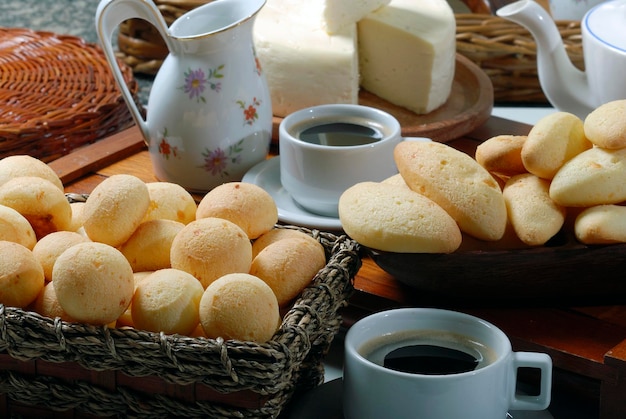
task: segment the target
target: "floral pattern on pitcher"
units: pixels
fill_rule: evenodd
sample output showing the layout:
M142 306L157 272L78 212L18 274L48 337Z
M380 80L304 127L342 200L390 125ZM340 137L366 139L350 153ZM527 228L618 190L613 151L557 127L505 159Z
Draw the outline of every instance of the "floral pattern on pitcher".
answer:
M213 150L206 149L202 154L204 158L204 163L202 167L205 171L209 172L214 176L218 175L222 177L229 176L228 167L233 164L240 164L242 159L240 153L244 150L243 145L244 139L242 139L231 145L225 150L219 147Z
M239 100L236 102L243 111L243 115L244 119L243 124L246 125L252 125L257 121L259 117L258 112L258 108L261 104L261 101L255 97L254 97L249 105L245 102L247 101Z
M193 70L190 67L184 74L184 85L178 88L186 93L192 101L195 98L197 102L206 103L206 98L202 95L207 87L219 93L221 89L221 82L214 79L221 79L225 76L221 73L225 66L222 64L216 68L208 70L207 74L200 68Z
M167 128L164 128L163 134L161 139L158 145L158 150L159 154L163 156L167 161L171 156L174 158L180 158L178 147L176 146L172 146L168 139L168 132Z

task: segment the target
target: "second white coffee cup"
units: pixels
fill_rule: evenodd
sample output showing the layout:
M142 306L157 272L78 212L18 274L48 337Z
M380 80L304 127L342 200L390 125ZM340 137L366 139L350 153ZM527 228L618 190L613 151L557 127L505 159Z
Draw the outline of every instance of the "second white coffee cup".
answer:
M398 172L393 157L393 150L398 143L404 140L431 141L426 138L402 138L400 123L391 115L381 110L360 105L340 104L329 104L304 109L293 113L284 118L279 127L280 176L282 185L296 203L309 212L324 216L338 217L338 199L345 190L357 183L365 181L382 181Z
M514 352L506 335L498 328L485 320L463 313L448 310L424 308L407 308L379 312L361 319L348 330L345 341L345 353L343 377L343 409L345 419L413 418L444 419L460 418L467 419L505 419L509 410L542 410L547 408L550 402L552 369L552 361L547 354L531 352ZM538 395L521 395L516 393L518 368L531 368L540 371L540 390ZM397 354L407 349L420 352L403 358ZM388 365L390 354L395 356L393 365ZM469 368L466 362L475 361Z

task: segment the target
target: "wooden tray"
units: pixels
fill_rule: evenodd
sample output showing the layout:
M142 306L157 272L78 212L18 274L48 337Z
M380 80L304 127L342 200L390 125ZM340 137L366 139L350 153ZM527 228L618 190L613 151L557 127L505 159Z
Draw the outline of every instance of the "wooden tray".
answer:
M381 109L391 114L398 119L402 127L402 136L428 137L438 142L447 142L460 137L472 131L483 124L490 116L493 106L493 87L490 79L479 67L466 57L457 54L456 59L455 75L450 96L447 102L437 109L427 115L420 115L401 107L392 104L364 90L359 93L359 104ZM278 127L283 118L279 117L273 117L273 141L278 142Z

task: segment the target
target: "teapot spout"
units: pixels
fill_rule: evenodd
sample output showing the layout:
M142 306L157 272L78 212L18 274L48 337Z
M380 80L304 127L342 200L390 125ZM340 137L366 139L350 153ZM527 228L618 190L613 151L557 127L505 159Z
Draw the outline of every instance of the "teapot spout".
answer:
M537 66L539 82L544 93L551 104L557 109L575 114L581 118L585 118L593 109L589 84L585 73L574 66L567 54L560 34L556 25L546 10L533 0L519 0L497 10L496 15L519 24L527 29L535 40L537 47Z

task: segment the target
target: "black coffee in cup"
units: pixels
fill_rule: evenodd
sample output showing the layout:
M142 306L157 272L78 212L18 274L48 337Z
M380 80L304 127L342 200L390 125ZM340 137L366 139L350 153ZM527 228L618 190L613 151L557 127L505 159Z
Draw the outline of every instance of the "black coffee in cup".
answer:
M383 366L392 370L417 374L436 375L440 375L455 374L472 371L478 366L479 362L476 356L464 351L452 348L437 345L427 344L416 344L399 347L391 351L385 356Z
M313 144L343 147L344 146L354 146L370 144L382 140L384 136L382 129L374 124L364 120L360 120L334 121L329 119L311 122L311 121L294 128L295 136L305 142Z
M367 342L359 349L359 353L370 361L389 369L413 374L434 375L442 375L457 374L475 370L491 363L497 358L493 350L469 337L455 333L432 330L421 330L419 331L405 331L388 334L378 337Z

